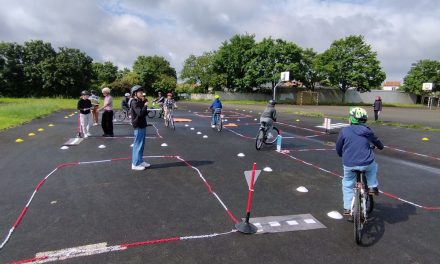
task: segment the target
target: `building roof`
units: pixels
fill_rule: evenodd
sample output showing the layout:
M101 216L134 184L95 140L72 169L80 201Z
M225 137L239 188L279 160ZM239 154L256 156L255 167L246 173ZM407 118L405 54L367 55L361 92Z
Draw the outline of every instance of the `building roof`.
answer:
M386 81L383 86L399 86L402 84L398 81Z

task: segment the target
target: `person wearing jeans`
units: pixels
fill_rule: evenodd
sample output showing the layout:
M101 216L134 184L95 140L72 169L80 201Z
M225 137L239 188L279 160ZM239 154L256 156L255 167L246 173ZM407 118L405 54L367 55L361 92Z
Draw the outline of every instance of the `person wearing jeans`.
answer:
M356 174L353 170L365 171L365 174L369 189L370 188L377 188L378 184L377 176L378 166L374 160L371 164L364 166L343 166L344 176L342 180L343 196L343 206L348 209L351 208L352 199L354 194L353 190L356 183Z
M349 118L350 126L341 129L336 144L336 152L343 160L343 164L344 176L342 180L343 203L344 211L344 215L348 216L351 215L351 202L353 198L353 191L356 181L356 174L351 170L360 170L365 171L366 175L367 183L369 187L369 194L379 195L377 175L378 166L375 161L375 157L371 147L371 144L381 150L385 147L384 146L371 129L365 125L368 118L366 110L360 107L356 107L349 110Z
M147 125L146 118L148 112L147 105L148 107L148 102L143 94L144 90L142 86L136 85L131 88L132 101L131 99L130 104L130 111L132 119L132 125L134 129L134 141L132 151L132 170L138 170L136 171L144 170L151 166L143 160L143 156L145 143L146 129Z

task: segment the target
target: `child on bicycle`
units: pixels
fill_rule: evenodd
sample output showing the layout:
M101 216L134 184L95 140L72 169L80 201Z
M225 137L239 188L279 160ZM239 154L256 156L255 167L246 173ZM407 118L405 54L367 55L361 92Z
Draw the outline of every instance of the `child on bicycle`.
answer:
M215 98L213 102L209 108L210 109L212 110L212 116L211 123L211 127L214 128L218 120L216 120L216 114L221 114L222 106L222 104L220 100L220 96L219 95L215 95L214 98Z
M165 97L163 97L162 92L158 92L158 98L153 101L153 104L157 102L161 110L159 113L159 117L160 119L163 112L164 109L163 108L164 103L165 99Z
M264 123L262 122L266 123L266 128L268 132L269 130L268 138L274 137L273 136L271 132L270 132L272 128L273 124L273 122L276 122L276 117L277 115L275 107L276 103L276 101L271 99L263 112L260 117L260 124Z
M378 166L375 161L375 157L370 144L372 144L379 149L382 150L384 146L381 141L377 138L372 130L367 126L365 124L368 118L366 110L359 107L350 108L349 115L349 120L350 126L343 128L340 132L337 140L336 147L337 154L343 159L343 164L344 176L342 180L344 215L351 215L351 204L353 197L353 191L356 181L356 174L351 170L358 170L365 171L365 174L369 188L368 192L371 194L378 195L378 185L377 174Z
M147 123L146 118L148 111L147 106L148 102L144 96L143 93L144 88L140 85L136 85L131 88L132 101L131 99L130 104L130 110L132 118L132 125L134 129L134 140L132 152L132 170L143 170L151 166L143 160L143 156L145 141Z
M164 101L164 119L166 120L168 114L173 108L177 108L177 106L175 100L173 98L173 94L168 92L167 97Z
M130 99L130 95L129 93L125 93L124 97L121 102L121 107L124 112L128 113L130 108L129 102L131 98Z

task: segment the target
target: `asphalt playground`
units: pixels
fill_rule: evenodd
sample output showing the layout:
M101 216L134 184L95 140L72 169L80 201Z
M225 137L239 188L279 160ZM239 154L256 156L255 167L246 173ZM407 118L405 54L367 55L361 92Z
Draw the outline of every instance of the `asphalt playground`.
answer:
M257 119L264 106L225 106L225 128L220 133L211 128L207 104L180 103L175 116L186 120L177 123L175 131L165 127L161 119L148 119L145 160L153 166L144 171L131 171L132 129L128 122L114 124L115 138L102 138L100 126L92 128L92 136L77 145L62 149L63 143L76 136L77 116L73 110L59 112L0 133L0 263L274 263L438 263L440 255L440 139L435 132L380 126L371 127L387 147L382 151L376 151L381 194L375 199L376 204L361 246L354 243L352 223L328 216L342 213L341 182L342 164L333 147L340 129L333 129L329 134L319 127L323 122L321 118L302 117L280 112L277 127L282 130L282 152L276 152L276 146L265 146L257 152L254 138L258 129ZM251 221L259 224L259 233L251 235L241 234L234 229L244 216L249 192L243 171L250 171L254 162L261 172L255 184L251 215Z

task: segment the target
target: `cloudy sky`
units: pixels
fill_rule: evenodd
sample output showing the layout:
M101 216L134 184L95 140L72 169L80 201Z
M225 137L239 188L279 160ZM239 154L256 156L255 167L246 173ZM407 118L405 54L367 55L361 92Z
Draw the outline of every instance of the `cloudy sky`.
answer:
M335 40L351 34L363 34L366 40L376 51L389 80L402 80L412 63L422 59L431 59L440 60L440 1L436 0L251 0L116 0L109 1L99 0L0 0L0 41L15 42L22 43L31 39L39 39L50 42L55 47L67 46L81 49L98 61L110 60L121 67L130 67L138 55L158 55L166 57L178 71L182 68L183 61L191 54L200 55L205 51L216 50L221 43L235 34L253 33L257 40L270 36L292 41L303 47L312 48L319 52L324 51Z

